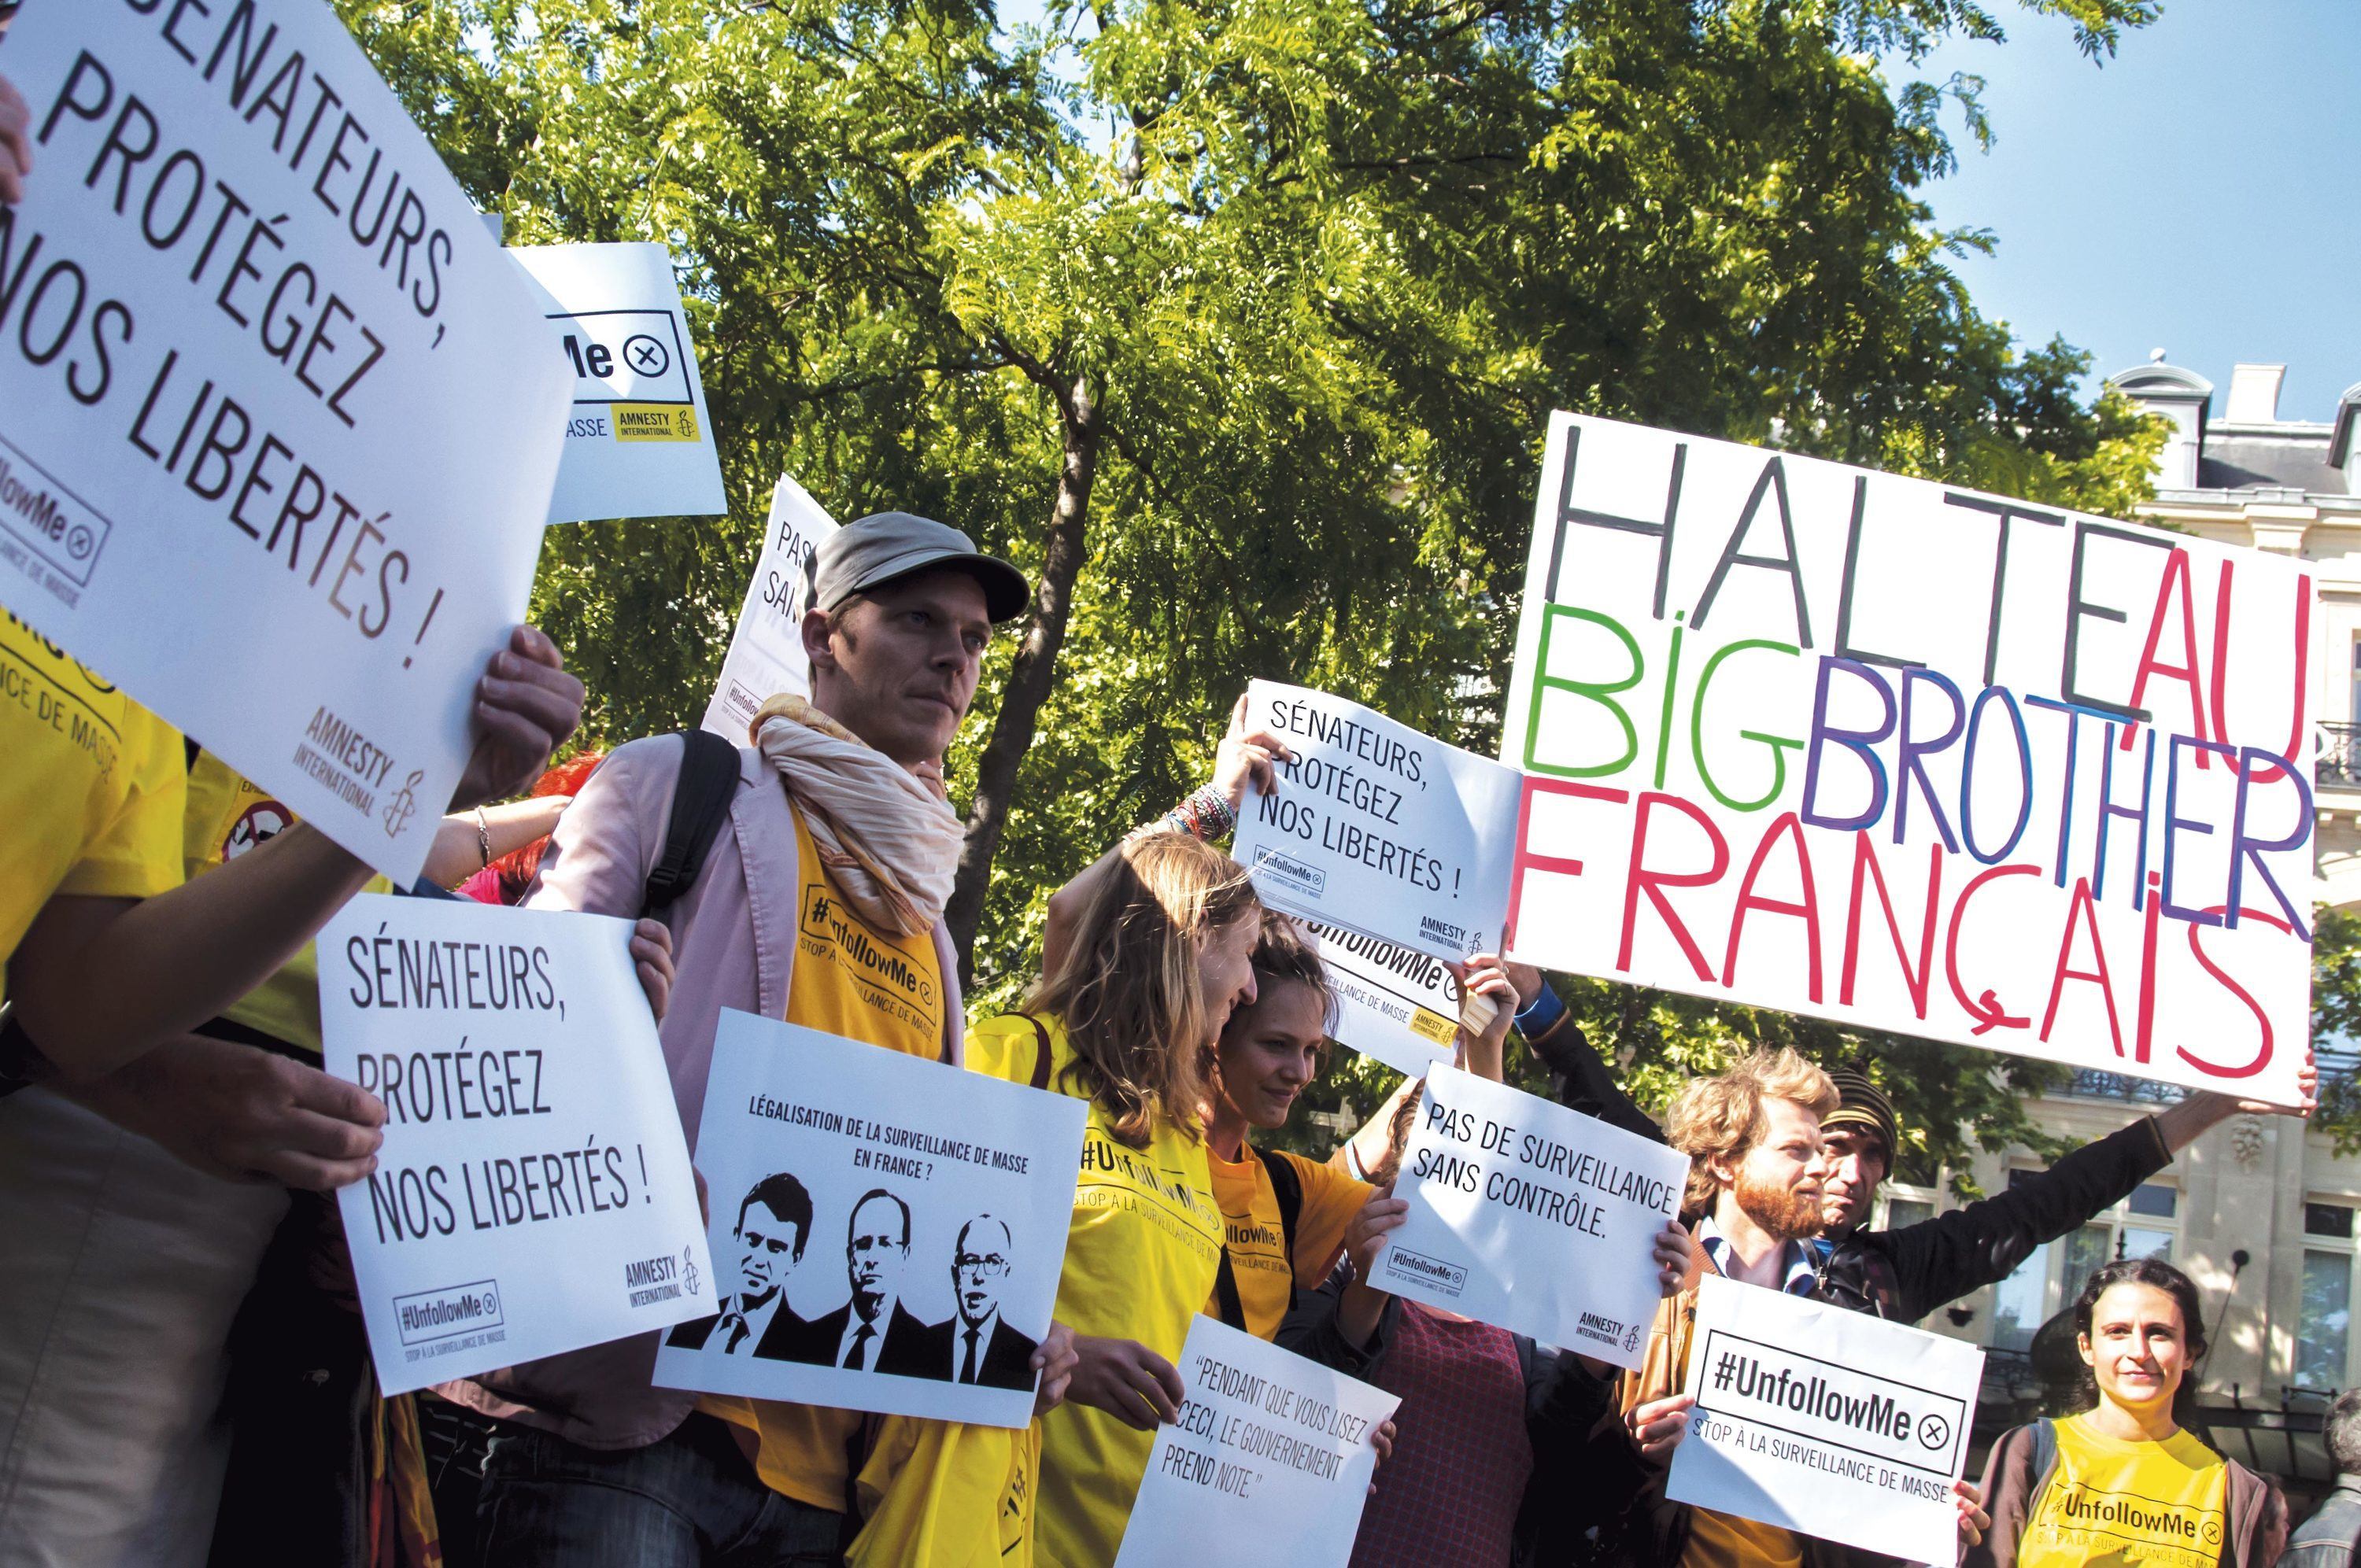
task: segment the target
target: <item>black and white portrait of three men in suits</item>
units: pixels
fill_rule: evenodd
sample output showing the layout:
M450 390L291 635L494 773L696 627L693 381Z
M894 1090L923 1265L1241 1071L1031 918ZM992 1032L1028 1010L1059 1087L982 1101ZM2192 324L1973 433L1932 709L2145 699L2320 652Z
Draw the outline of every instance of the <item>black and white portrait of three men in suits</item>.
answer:
M665 1341L672 1347L1015 1390L1032 1390L1036 1376L1029 1363L1038 1342L1001 1318L1001 1294L1014 1258L1014 1234L1003 1218L977 1214L960 1226L950 1262L954 1312L942 1322L926 1322L904 1303L904 1286L911 1263L912 1215L907 1202L889 1190L874 1187L857 1199L848 1219L843 1256L849 1292L844 1305L806 1320L789 1301L789 1283L809 1256L815 1212L809 1192L796 1176L780 1172L763 1178L743 1196L732 1238L738 1250L738 1275L717 1316L679 1324Z

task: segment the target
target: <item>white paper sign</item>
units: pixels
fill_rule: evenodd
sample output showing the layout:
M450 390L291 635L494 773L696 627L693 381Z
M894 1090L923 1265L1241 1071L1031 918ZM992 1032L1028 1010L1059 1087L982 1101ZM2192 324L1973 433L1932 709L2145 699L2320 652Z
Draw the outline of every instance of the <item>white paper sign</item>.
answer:
M1248 688L1247 729L1268 729L1289 742L1296 760L1279 764L1277 786L1268 794L1250 794L1239 821L1234 851L1268 905L1289 913L1455 959L1494 948L1500 940L1520 784L1514 770L1437 741L1356 704L1319 692L1257 680Z
M653 242L521 247L509 251L524 271L558 337L557 357L574 382L573 405L547 521L561 522L612 518L719 515L729 510L693 344L667 249Z
M567 383L528 288L328 6L314 0L259 0L249 5L36 5L22 12L5 41L5 72L30 103L37 163L24 204L0 208L0 603L398 883L413 878L467 756L474 683L525 610L560 444Z
M1551 968L2292 1104L2308 1036L2314 817L2310 716L2315 588L2308 562L1784 454L1562 413L1552 419L1501 754L1526 772L1508 942L1515 957Z
M1086 1109L1082 1102L741 1012L724 1010L718 1032L695 1157L710 1193L712 1255L723 1263L718 1314L674 1330L657 1356L656 1382L668 1387L1016 1428L1031 1422L1037 1377L1029 1358L1050 1326L1076 1187Z
M1661 1293L1653 1249L1666 1222L1676 1215L1689 1161L1676 1151L1515 1089L1437 1063L1431 1071L1395 1190L1410 1210L1377 1261L1374 1282L1381 1288L1617 1365L1635 1367Z
M1377 1462L1369 1433L1398 1409L1400 1398L1202 1315L1193 1319L1177 1366L1186 1391L1178 1423L1160 1428L1115 1561L1115 1568L1197 1568L1208 1560L1208 1542L1220 1542L1218 1557L1231 1568L1291 1568L1300 1563L1342 1563L1349 1558Z
M1442 960L1426 952L1316 922L1301 923L1321 957L1336 1005L1334 1038L1411 1077L1423 1077L1433 1061L1451 1059L1455 1054L1459 1004L1455 983Z
M764 703L776 695L809 696L808 665L799 630L808 604L807 564L816 549L838 526L793 477L783 475L774 488L763 544L702 727L740 745L747 744L750 723Z
M502 908L465 901L361 894L320 933L321 1003L326 1069L379 1095L389 1110L378 1169L337 1196L380 1386L390 1395L664 1327L710 1311L716 1288L684 1137L650 1011L628 949L632 922L589 915Z
M1917 1563L1950 1563L1956 1559L1958 1519L1949 1487L1963 1472L1984 1352L1962 1341L1710 1275L1700 1282L1686 1390L1697 1396L1690 1431L1675 1451L1666 1486L1668 1498Z

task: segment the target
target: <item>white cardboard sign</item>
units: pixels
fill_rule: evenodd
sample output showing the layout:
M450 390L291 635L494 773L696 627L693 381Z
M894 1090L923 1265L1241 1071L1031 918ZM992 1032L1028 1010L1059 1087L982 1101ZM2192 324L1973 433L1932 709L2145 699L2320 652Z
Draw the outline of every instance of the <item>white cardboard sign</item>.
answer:
M702 727L741 745L748 744L749 726L762 706L775 695L809 696L809 674L799 629L809 602L807 566L815 551L839 527L793 477L782 475L774 490L763 547Z
M1395 1190L1410 1210L1377 1260L1373 1282L1380 1288L1620 1365L1636 1366L1661 1294L1653 1249L1666 1223L1676 1215L1689 1161L1674 1150L1518 1090L1437 1062L1432 1069Z
M653 1017L628 951L632 921L579 914L500 908L466 901L360 894L321 932L321 999L326 1069L380 1096L390 1113L377 1170L337 1196L380 1387L390 1395L667 1326L709 1310L715 1288L694 1181Z
M2306 562L1815 459L1564 413L1551 421L1501 755L1525 772L1508 938L1513 956L1546 967L2292 1104L2309 1032L2314 580Z
M1442 960L1426 952L1317 922L1301 923L1323 959L1336 1004L1334 1039L1411 1077L1424 1077L1433 1062L1451 1060L1456 1049L1458 1003L1455 982Z
M251 5L39 5L17 17L0 60L31 106L37 166L22 205L0 208L0 603L398 883L413 878L467 755L475 680L524 613L559 451L567 384L529 289L329 7L313 0L258 0Z
M654 242L519 247L509 251L523 270L557 336L558 359L574 380L572 410L548 517L552 523L613 518L719 515L728 510L719 457L688 325L667 249Z
M1192 1321L1177 1366L1186 1391L1178 1423L1160 1428L1115 1561L1115 1568L1196 1568L1207 1560L1207 1542L1220 1541L1220 1560L1235 1568L1287 1568L1304 1563L1342 1563L1350 1556L1377 1461L1369 1434L1398 1409L1400 1398L1201 1314Z
M1949 1487L1962 1475L1984 1356L1974 1345L1871 1316L1709 1275L1700 1281L1686 1391L1697 1396L1690 1430L1675 1451L1667 1483L1668 1498L1917 1563L1951 1563L1957 1555L1957 1513Z
M731 1009L722 1012L695 1155L711 1200L710 1249L724 1266L716 1314L674 1330L660 1351L654 1376L661 1386L1017 1428L1032 1420L1037 1376L1028 1361L1050 1326L1079 1173L1086 1107L1082 1102Z
M1498 947L1505 908L1519 784L1514 770L1437 741L1359 705L1320 692L1258 680L1248 685L1248 729L1268 729L1289 742L1296 760L1279 764L1275 789L1249 795L1237 827L1235 850L1266 904L1302 918L1347 928L1435 955L1459 959Z

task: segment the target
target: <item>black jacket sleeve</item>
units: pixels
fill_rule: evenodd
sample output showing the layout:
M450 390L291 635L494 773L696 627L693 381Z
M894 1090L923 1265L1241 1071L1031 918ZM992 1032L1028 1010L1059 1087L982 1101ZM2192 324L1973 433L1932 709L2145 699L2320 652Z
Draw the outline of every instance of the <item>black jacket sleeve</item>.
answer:
M1383 1362L1400 1308L1400 1299L1389 1297L1368 1345L1356 1347L1339 1328L1338 1320L1345 1291L1352 1277L1350 1260L1341 1260L1318 1289L1299 1293L1297 1303L1282 1321L1274 1340L1279 1347L1363 1381L1370 1381Z
M1539 1037L1527 1040L1551 1073L1553 1092L1561 1104L1662 1145L1665 1140L1660 1128L1621 1089L1569 1012Z
M1892 1264L1900 1292L1900 1320L1913 1323L1938 1308L2008 1276L2035 1248L2074 1229L2123 1198L2170 1163L2171 1155L2151 1116L2063 1157L2046 1172L2019 1180L2001 1193L1900 1230L1862 1234L1860 1245L1883 1252Z

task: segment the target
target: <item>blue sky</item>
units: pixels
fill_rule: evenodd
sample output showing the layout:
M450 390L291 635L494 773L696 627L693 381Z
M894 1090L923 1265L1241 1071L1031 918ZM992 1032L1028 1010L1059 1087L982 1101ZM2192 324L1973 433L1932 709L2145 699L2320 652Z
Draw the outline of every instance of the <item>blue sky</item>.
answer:
M2158 24L2125 35L2117 55L2101 70L2078 55L2066 26L1993 4L2010 33L2004 46L1952 44L1919 72L1938 81L1960 70L1984 75L1995 144L1981 154L1951 115L1961 168L1926 192L1941 226L1991 228L2000 240L1995 257L1969 256L1955 264L1980 309L2036 344L2057 333L2093 354L2098 376L2144 361L2154 347L2215 383L2217 416L2234 362L2286 362L2280 417L2328 421L2339 393L2361 376L2361 5L2353 0L2169 0Z

